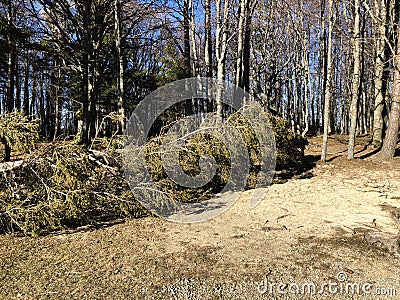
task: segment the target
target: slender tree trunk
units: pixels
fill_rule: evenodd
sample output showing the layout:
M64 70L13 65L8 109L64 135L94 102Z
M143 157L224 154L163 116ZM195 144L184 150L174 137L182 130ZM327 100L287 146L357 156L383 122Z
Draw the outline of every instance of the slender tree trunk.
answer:
M208 78L212 78L213 74L213 61L212 57L213 51L212 39L211 22L211 5L210 0L205 0L205 7L204 5L205 13L205 19L204 23L205 31L205 41L204 45L205 65L205 76ZM204 109L205 113L213 112L213 108L214 104L212 99L210 99L209 95L206 95L204 102L203 100L204 105ZM208 94L208 89L206 86L206 88Z
M183 22L184 36L183 40L184 46L183 52L184 60L184 69L186 78L187 78L191 77L191 57L190 36L190 1L192 0L184 0L183 13Z
M41 136L45 137L46 135L46 116L45 99L45 95L44 80L45 82L44 74L41 74L40 78L39 87L39 106L40 126L40 130Z
M8 56L7 75L8 79L7 86L6 113L11 113L14 109L14 105L15 101L14 97L15 81L15 76L16 54L16 47L12 37L10 33L7 36L7 41L10 51ZM12 5L13 1L9 0L8 3L7 19L8 23L8 27L10 30L14 27L13 20L13 14ZM5 154L4 158L6 162L10 161L11 157L11 148L5 139L2 141L5 146Z
M324 108L324 128L322 149L321 160L325 162L326 161L329 126L330 113L331 93L332 69L332 53L333 35L334 15L333 0L328 0L328 13L329 17L328 32L327 58L326 65L327 66L325 94L324 99L325 99Z
M90 42L89 25L89 18L88 5L86 5L86 9L83 13L83 29L84 33L83 44L83 51L82 70L83 74L82 87L82 110L80 118L82 118L78 122L78 138L85 144L89 144L89 110L89 46Z
M32 74L32 99L30 105L30 113L29 113L32 117L36 117L37 115L37 102L38 94L37 89L38 91L37 85L38 87L38 81L35 67L33 67Z
M25 57L24 76L24 88L23 107L23 111L26 116L27 116L30 114L29 103L29 80L30 74L29 70L30 68L29 57L29 53L27 49L25 51Z
M9 33L7 40L10 50L8 57L8 72L7 76L8 80L7 93L7 97L6 112L11 113L14 109L15 101L14 97L15 83L15 76L16 54L15 43ZM14 26L13 21L12 1L10 0L8 7L8 25L10 29Z
M118 96L117 107L118 113L120 117L120 133L122 133L125 128L126 118L125 112L124 91L124 58L122 54L121 45L121 32L120 28L121 24L120 19L120 7L119 0L114 0L114 21L115 39L115 43L117 55L118 66L117 71L118 69L118 77L117 81L118 87Z
M351 115L350 120L350 130L349 134L348 155L348 159L350 160L354 159L354 148L356 135L358 108L359 103L361 94L360 95L361 69L361 37L360 26L361 22L360 15L360 0L354 0L355 10L354 28L353 35L353 40L354 50L353 48L354 65L352 87L352 96L350 112Z
M228 26L228 22L229 0L216 0L217 14L216 42L216 48L217 70L217 79L216 104L216 114L218 117L222 117L222 100L224 87L225 75L225 65L227 50L227 36L228 32L227 28Z
M243 70L243 61L244 39L244 34L246 22L246 18L247 10L246 12L247 4L248 0L240 0L239 13L239 17L238 28L237 51L236 56L237 54L236 63L236 71L235 84L240 87L243 88L242 80Z
M55 62L55 69L54 71L56 75L55 76L54 89L55 105L55 109L54 126L53 141L57 141L56 140L60 133L60 119L61 115L60 108L61 103L60 102L60 86L61 70L60 66L56 60Z
M246 22L244 36L243 59L243 68L242 83L243 87L246 92L250 92L250 63L251 47L252 25L251 25L256 2L251 0L247 0L247 5L246 12L247 10L246 18Z
M376 53L374 73L374 94L375 98L373 116L373 134L372 143L375 148L381 147L383 140L383 130L384 126L383 121L383 111L385 104L385 92L386 90L384 80L384 68L387 60L386 53L386 43L385 39L387 34L388 10L387 0L374 0L375 10L376 13L380 12L380 21L376 22L378 30L376 41Z
M318 91L318 88L315 81L312 81L312 77L311 73L309 78L310 94L310 101L311 115L311 119L312 133L313 135L316 134L316 127L315 112L315 108L318 101L315 95L317 95ZM312 62L315 63L315 62L316 61Z
M303 39L303 58L302 56L303 63L302 61L304 72L303 82L304 88L304 129L301 136L305 137L309 130L309 99L312 98L310 87L310 83L309 79L310 75L309 58L308 39L308 33L305 33Z
M204 48L205 58L205 65L206 77L211 78L212 76L212 43L211 22L211 7L210 0L206 0L205 3L205 44Z
M16 54L15 67L15 108L17 111L21 111L21 92L22 84L21 80L18 56Z
M198 66L198 50L196 40L196 32L195 13L194 0L189 0L190 24L190 30L191 52L192 53L191 60L191 73L193 77L201 78ZM204 114L204 110L203 99L194 99L192 96L192 112L199 121L202 122ZM193 85L191 88L192 89L196 88Z
M368 95L366 90L362 88L361 87L362 91L360 110L360 132L362 135L366 134L367 130L366 131L367 125L367 120L365 110L366 112L366 103L368 99Z
M321 130L321 125L324 126L324 119L323 112L325 100L326 83L327 75L327 54L326 25L326 19L325 15L326 5L326 0L322 0L320 6L320 22L319 45L319 56L318 54L320 72L319 81L319 95L317 105L317 117L316 124L317 122L318 132L322 131Z
M192 0L184 0L183 11L183 41L184 47L183 51L184 63L184 68L185 78L189 78L193 75L191 71L192 70L191 65L191 56L190 33L190 13L191 15L190 8L190 1ZM185 102L185 115L188 116L193 114L192 106L192 102L188 100L186 101Z
M92 0L88 0L84 2L83 21L83 49L82 72L83 70L82 91L83 95L82 100L82 118L80 123L78 120L78 126L79 126L78 130L79 136L78 136L83 144L89 145L91 141L91 131L93 119L92 108L92 93L93 89L92 82L92 66L91 57L92 51L91 18L91 14Z
M191 72L192 76L197 76L198 72L198 56L197 52L196 33L195 13L195 9L194 5L193 0L189 0L190 21L190 35L192 55L191 62Z

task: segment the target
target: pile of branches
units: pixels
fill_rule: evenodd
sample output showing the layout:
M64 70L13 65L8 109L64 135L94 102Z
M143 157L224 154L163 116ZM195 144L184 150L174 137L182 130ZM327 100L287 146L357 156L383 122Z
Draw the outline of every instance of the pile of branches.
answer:
M186 174L193 176L200 175L199 158L208 155L213 157L217 164L217 170L215 175L210 182L202 187L193 189L181 186L169 177L164 169L162 158L162 145L164 141L165 134L153 138L146 144L146 161L149 172L158 189L172 199L182 202L189 202L207 200L220 192L228 182L231 175L231 161L230 154L226 146L215 136L204 133L193 135L187 139L179 154L179 163ZM306 166L306 160L304 154L305 148L308 143L307 139L289 129L288 123L283 118L272 116L266 112L265 113L270 123L276 143L276 171L284 171L288 174L296 174L297 170L300 174ZM250 162L250 166L248 179L244 189L255 189L258 175L267 177L271 174L260 174L262 160L261 159L260 144L250 123L239 112L232 114L227 121L239 131L246 145ZM165 133L168 128L164 128Z
M3 115L0 115L0 142L5 145L5 147L11 150L22 152L26 152L34 148L36 143L39 138L38 130L39 126L39 119L32 120L28 120L30 119L22 113L18 111ZM10 160L7 154L6 153L6 160Z
M51 231L77 227L121 218L146 216L148 212L135 200L123 173L121 153L117 150L122 146L122 141L115 139L96 140L98 141L88 149L75 141L47 144L20 161L0 164L0 233L13 232L21 232L27 235L44 234ZM147 166L152 178L160 191L179 201L202 201L220 192L230 178L231 172L229 151L219 139L208 134L200 134L191 136L179 154L179 161L185 173L191 176L195 176L200 173L199 158L205 155L213 156L218 166L216 174L208 184L201 188L195 189L185 188L174 182L165 172L161 155L163 135L154 138L148 142L145 148ZM269 116L277 146L277 169L297 168L304 160L304 150L307 140L288 129L284 120ZM246 188L250 189L255 187L256 179L260 171L260 145L251 127L238 112L230 117L229 122L238 129L246 144L250 161L250 172ZM14 144L10 138L10 144Z
M28 235L37 235L51 231L91 224L118 218L131 217L139 217L147 213L142 206L135 201L124 178L119 155L115 152L110 153L97 150L88 150L84 147L70 142L65 142L60 144L50 144L39 150L23 161L0 165L0 232L22 232Z

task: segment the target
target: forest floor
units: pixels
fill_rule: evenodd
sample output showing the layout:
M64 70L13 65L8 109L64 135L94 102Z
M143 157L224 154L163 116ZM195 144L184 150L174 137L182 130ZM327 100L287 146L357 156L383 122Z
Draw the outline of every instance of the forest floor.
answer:
M400 202L400 156L390 163L376 160L372 150L365 147L367 138L358 139L357 159L349 163L346 158L347 139L335 136L329 139L329 163L316 162L315 167L302 175L293 177L271 186L263 201L255 209L249 210L247 201L252 191L244 192L233 207L215 219L201 223L189 224L173 223L153 217L117 222L98 228L84 228L71 232L57 233L38 238L20 237L10 235L0 236L0 299L378 299L398 299L400 292L399 212ZM320 151L321 138L313 138L305 153L315 160ZM300 288L296 294L296 284Z

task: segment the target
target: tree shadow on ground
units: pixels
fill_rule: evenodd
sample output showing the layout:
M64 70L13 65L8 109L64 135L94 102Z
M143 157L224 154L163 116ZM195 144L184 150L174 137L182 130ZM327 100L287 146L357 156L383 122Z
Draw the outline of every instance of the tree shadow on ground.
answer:
M320 155L305 155L301 162L299 162L286 166L285 169L277 170L274 177L273 184L281 184L286 182L290 179L305 179L312 178L313 174L310 172L316 165L316 164L320 159Z
M379 147L359 157L354 157L357 159L365 159L370 157L376 154L380 151L382 147ZM343 154L347 153L348 151L348 149L347 149L337 153L336 155L325 161L327 162L331 162L343 156ZM355 155L359 154L368 150L368 148L371 144L371 142L367 143L369 144L364 145L362 149L359 150L354 152L354 156Z
M338 154L326 160L327 163L331 162L338 158L343 156L342 154L346 153L347 151L348 150L343 150L343 151L336 153Z
M87 225L79 226L74 228L70 228L61 230L54 231L50 231L42 235L52 235L57 236L61 235L78 233L87 232L100 229L111 227L116 225L125 223L128 219L127 218L123 219L114 219L110 218L109 220L99 220L91 224Z
M365 159L370 157L374 155L379 153L381 151L382 147L382 146L379 147L370 152L363 155L359 157L361 159Z

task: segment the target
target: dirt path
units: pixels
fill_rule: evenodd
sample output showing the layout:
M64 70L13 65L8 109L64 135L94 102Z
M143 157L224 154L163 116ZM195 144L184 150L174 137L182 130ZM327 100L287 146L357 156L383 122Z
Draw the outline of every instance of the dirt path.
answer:
M0 236L0 299L216 299L398 299L400 292L399 224L400 190L400 158L389 164L375 160L373 156L367 159L349 162L341 156L326 164L318 163L303 179L297 178L271 187L262 203L251 211L248 207L249 192L244 193L233 207L215 219L199 224L179 224L153 218L135 220L105 228L66 234L53 235L36 239ZM339 140L330 149L333 157L339 155L347 146ZM307 152L313 154L319 152L319 140L312 140ZM359 152L358 156L367 155L371 150ZM361 295L364 290L371 295ZM397 295L377 295L384 293Z

